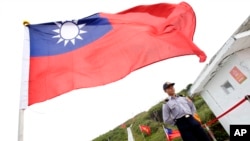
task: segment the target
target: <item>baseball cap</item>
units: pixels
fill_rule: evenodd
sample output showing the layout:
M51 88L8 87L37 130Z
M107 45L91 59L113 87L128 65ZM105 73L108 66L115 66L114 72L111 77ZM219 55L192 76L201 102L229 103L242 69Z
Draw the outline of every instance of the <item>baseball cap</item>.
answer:
M170 86L176 85L174 84L176 83L169 82L165 82L163 85L163 89L164 91Z

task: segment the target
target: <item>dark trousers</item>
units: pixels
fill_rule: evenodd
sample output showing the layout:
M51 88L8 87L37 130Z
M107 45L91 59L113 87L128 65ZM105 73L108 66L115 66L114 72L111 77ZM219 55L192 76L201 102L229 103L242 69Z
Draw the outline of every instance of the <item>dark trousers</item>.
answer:
M210 139L209 137L199 122L194 119L193 116L189 116L191 117L183 117L179 119L176 120L176 124L181 134L183 141L210 141Z

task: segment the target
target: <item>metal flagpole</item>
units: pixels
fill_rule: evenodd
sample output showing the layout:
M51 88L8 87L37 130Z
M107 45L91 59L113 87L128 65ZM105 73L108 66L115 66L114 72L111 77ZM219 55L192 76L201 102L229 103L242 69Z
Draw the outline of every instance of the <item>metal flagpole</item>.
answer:
M23 50L22 67L21 82L20 99L19 113L18 126L18 141L23 141L24 122L24 112L28 105L28 89L29 71L29 64L30 54L30 50L29 45L30 47L29 36L29 32L27 27L29 24L29 22L25 21L23 23L24 27L25 25L24 36L24 45Z
M204 125L208 132L210 136L213 140L213 141L217 141L214 135L210 129L205 123Z
M24 119L24 109L20 109L19 112L19 118L18 133L18 141L23 141L23 135L24 121L23 123Z

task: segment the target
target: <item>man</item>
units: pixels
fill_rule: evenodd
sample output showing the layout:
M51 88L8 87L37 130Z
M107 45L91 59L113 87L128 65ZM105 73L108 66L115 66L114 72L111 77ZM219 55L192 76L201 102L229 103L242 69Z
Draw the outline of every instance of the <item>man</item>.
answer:
M178 96L175 94L175 90L174 87L175 83L166 82L165 84L164 82L163 88L164 92L168 94L169 96L165 101L167 102L162 106L163 117L163 121L168 124L175 125L176 125L181 134L183 141L210 141L209 137L204 130L201 125L193 116L196 112L196 109L194 105L191 100L186 97Z

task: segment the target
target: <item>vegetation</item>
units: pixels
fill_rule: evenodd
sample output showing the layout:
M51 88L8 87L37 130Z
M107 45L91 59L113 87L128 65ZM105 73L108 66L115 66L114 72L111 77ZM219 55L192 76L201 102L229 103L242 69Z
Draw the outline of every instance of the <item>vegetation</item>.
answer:
M94 139L93 141L127 141L127 132L126 127L132 126L131 128L135 141L166 141L166 137L163 128L164 124L162 118L162 106L163 102L159 102L159 103L150 108L149 110L144 112L140 113L134 117L126 121L122 124L118 126L114 129ZM202 121L202 123L206 123L211 120L215 118L215 117L203 99L198 95L195 96L191 98L193 101L197 109L197 112L200 117ZM215 137L217 141L224 141L228 139L229 137L219 122L217 122L209 127ZM139 128L139 125L145 125L149 126L151 130L151 134L149 135L142 133ZM181 90L178 94L180 94L184 96L185 96L189 95L186 93L190 90L191 84L189 84L185 89ZM181 138L177 138L172 141L182 141L182 139ZM173 125L172 129L176 129L175 125L174 127Z

